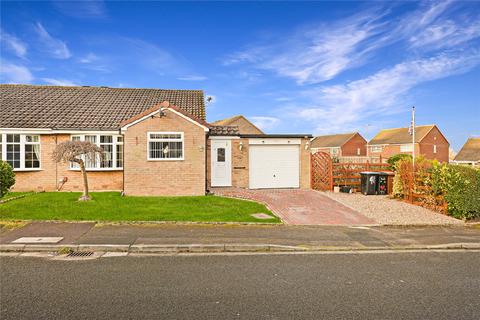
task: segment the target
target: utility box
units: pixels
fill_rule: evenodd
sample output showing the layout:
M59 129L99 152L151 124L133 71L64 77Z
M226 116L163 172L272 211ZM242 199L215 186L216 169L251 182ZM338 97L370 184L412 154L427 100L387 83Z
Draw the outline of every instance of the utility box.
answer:
M368 172L360 172L361 178L361 193L365 195L374 195L378 194L378 187L379 173L377 172L370 172L366 171Z

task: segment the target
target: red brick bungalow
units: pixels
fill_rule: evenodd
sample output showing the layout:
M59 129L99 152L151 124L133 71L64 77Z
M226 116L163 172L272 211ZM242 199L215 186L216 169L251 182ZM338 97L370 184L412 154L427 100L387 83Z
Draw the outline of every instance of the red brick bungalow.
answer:
M124 191L128 195L203 195L212 187L275 188L308 188L310 183L309 135L286 135L240 134L237 126L216 126L206 122L206 118L203 92L199 90L172 90L98 87L70 87L2 84L0 88L0 159L6 161L13 167L16 174L15 191L45 190L80 191L82 187L81 175L77 167L69 164L55 163L50 156L56 145L63 141L72 140L91 141L105 150L105 159L87 161L88 176L91 189L99 191L112 190Z
M316 152L320 151L328 153L333 156L341 157L342 156L366 156L366 145L367 141L357 132L350 133L318 136L312 139L311 144L311 148L312 152Z

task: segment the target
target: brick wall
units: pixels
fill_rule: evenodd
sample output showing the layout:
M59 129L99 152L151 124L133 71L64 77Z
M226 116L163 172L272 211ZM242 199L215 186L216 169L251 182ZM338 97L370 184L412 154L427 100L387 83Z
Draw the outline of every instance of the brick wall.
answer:
M40 135L41 151L41 170L37 171L15 172L16 176L16 183L12 191L56 191L57 181L65 177L69 180L63 186L62 191L83 191L83 179L80 171L70 170L69 163L61 163L57 164L52 159L52 154L56 144L70 140L70 135L63 134L61 135ZM122 190L122 171L104 171L98 172L90 171L87 173L90 191L99 191Z
M131 195L205 195L205 146L206 138L204 129L170 111L166 111L166 116L161 118L156 117L145 120L129 127L125 134L125 157L124 161L125 193ZM184 132L184 160L152 161L147 160L147 131Z
M356 134L342 146L341 150L341 155L344 156L366 156L366 141L361 135L357 134ZM360 149L360 154L358 154L358 149Z
M435 126L422 140L420 144L420 153L424 155L428 159L435 159L441 162L449 162L449 143ZM436 145L436 153L434 153L434 145Z

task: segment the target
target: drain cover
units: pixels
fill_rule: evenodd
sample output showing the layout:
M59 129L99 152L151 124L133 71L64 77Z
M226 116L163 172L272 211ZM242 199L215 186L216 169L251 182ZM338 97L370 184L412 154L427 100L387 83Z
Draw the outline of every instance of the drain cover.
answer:
M93 255L93 252L89 251L74 251L76 252L71 252L67 254L67 257L89 257Z
M64 239L62 238L64 237L22 237L12 241L12 243L27 244L33 244L37 243L46 244L54 244L59 242Z

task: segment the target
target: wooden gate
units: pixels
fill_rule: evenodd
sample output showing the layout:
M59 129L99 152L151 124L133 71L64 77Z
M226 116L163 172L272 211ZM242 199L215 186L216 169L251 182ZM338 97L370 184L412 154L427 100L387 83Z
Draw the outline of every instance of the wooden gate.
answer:
M333 190L333 169L332 160L329 154L324 152L317 152L311 155L311 188L315 190L325 191L329 191Z

